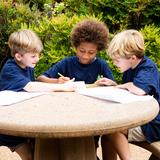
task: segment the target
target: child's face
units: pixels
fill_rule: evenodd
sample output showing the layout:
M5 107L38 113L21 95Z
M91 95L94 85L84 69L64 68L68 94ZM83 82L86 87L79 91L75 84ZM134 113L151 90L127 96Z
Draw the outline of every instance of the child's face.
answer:
M119 57L118 56L114 59L112 59L115 66L116 65L122 73L126 71L131 68L132 68L132 58L129 58Z
M34 68L36 64L39 60L39 54L37 53L32 54L34 53L26 53L22 55L23 54L16 53L15 57L17 61L17 62L22 68L29 67Z
M93 43L86 42L82 42L76 49L76 55L79 59L80 63L85 64L89 64L95 59L97 52L97 45Z

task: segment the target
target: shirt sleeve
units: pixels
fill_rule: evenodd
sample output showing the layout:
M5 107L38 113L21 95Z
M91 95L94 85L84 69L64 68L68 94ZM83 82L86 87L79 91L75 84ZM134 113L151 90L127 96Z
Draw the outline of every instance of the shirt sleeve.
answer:
M158 87L159 79L159 74L157 68L153 66L143 66L145 67L141 67L138 72L136 76L135 76L133 81L134 85L135 85L143 90L148 94L149 94L154 90L156 90L157 85Z
M65 65L66 67L65 59L62 60L54 65L49 69L42 74L43 75L49 78L58 78L59 77L58 73L61 73L63 75L65 72Z
M15 67L11 68L7 67L9 68L4 69L4 70L1 76L1 90L8 90L19 91L23 90L24 87L31 81L29 77L27 77L27 74L29 74L29 72L26 74L25 75L22 71L21 73L21 70Z

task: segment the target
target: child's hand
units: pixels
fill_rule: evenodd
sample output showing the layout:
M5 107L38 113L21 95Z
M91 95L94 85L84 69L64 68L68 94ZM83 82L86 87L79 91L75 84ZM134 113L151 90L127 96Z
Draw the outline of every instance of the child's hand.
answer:
M71 80L70 79L69 77L65 77L63 76L62 78L62 76L58 78L58 83L64 83Z
M118 85L117 84L117 83L110 79L103 77L105 78L102 78L96 81L95 83L99 85L112 86Z

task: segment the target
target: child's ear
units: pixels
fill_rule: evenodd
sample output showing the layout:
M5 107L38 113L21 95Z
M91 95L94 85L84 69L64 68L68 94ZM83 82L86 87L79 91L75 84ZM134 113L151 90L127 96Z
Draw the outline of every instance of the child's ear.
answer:
M136 60L137 58L137 56L135 55L133 55L131 56L132 60Z
M17 61L21 61L22 55L20 53L16 53L15 56L15 58Z

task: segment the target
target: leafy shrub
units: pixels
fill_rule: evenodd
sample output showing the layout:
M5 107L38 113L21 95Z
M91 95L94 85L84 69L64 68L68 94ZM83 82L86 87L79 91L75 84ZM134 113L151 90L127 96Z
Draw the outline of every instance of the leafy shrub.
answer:
M99 1L91 0L80 0L77 4L77 0L64 0L63 2L57 3L50 0L40 0L43 5L43 12L39 12L36 8L36 4L40 1L31 0L33 3L32 7L28 4L19 3L21 0L17 3L13 4L11 0L10 0L0 2L0 37L1 35L0 44L1 45L0 52L0 63L5 59L6 55L10 54L7 44L8 38L11 33L19 29L26 28L30 28L38 34L42 41L44 45L44 49L40 60L36 68L36 76L42 73L50 67L65 57L70 56L75 54L75 52L71 45L70 40L70 33L74 25L81 20L86 17L93 18L106 22L110 30L110 32L115 34L121 30L127 28L141 28L141 32L144 34L146 49L146 54L158 64L160 70L160 36L160 28L158 27L160 15L158 14L160 9L158 0L150 1L152 0L130 0L132 1L124 0L123 2L115 1L103 0ZM105 50L99 53L99 57L105 58L112 70L116 81L121 82L121 75L118 70L107 56ZM151 25L145 25L145 24L154 23ZM109 37L113 37L112 33ZM148 8L152 6L152 9Z
M86 18L86 16L74 16L69 18L69 17L64 14L60 14L59 16L53 17L50 19L47 18L49 17L45 17L38 22L37 24L33 23L29 25L29 28L35 31L40 37L44 45L44 47L42 55L40 60L36 68L36 70L35 72L37 76L59 61L65 57L70 56L75 54L74 48L72 48L70 41L70 34L73 27L76 23L85 18ZM27 25L23 25L22 28L28 28L28 26ZM96 18L94 17L87 17L89 18Z
M121 30L125 28L130 28L139 29L143 27L148 24L154 23L154 24L158 25L160 20L160 9L159 4L160 6L160 1L158 0L129 0L118 1L102 0L94 1L96 0L80 0L78 4L76 0L65 0L63 1L67 6L65 11L67 15L67 13L71 13L80 15L93 14L97 16L97 15L101 14L103 18L102 20L108 25L111 32L113 33L117 31L117 30Z
M0 43L0 57L1 61L0 64L0 68L5 60L10 54L10 52L7 43L9 35L13 32L16 31L21 28L21 24L25 22L28 26L30 23L36 23L36 22L39 16L40 18L40 13L37 11L31 11L28 5L26 5L15 3L15 4L10 0L6 1L2 1L0 4L0 38L1 36Z
M146 49L145 54L151 58L155 63L157 63L159 70L160 68L160 35L159 37L160 33L160 27L158 27L153 24L149 25L146 25L142 30L141 28L141 32L142 32L144 36Z
M29 25L29 28L35 31L40 37L44 45L43 53L42 54L40 60L35 69L35 75L37 76L41 74L48 69L53 65L65 57L67 57L75 54L75 51L70 42L70 35L71 31L75 24L85 18L87 18L87 16L78 16L74 15L74 16L69 18L69 17L64 14L61 14L61 15L48 19L48 17L45 17L40 21L36 24L33 23ZM117 68L113 65L112 61L107 57L106 51L102 51L97 55L102 58L106 59L112 70L116 81L120 82L121 78L121 74L119 73ZM93 16L88 16L88 18L100 20L101 19L96 18ZM22 28L28 28L28 26L24 24L23 26L22 24Z

